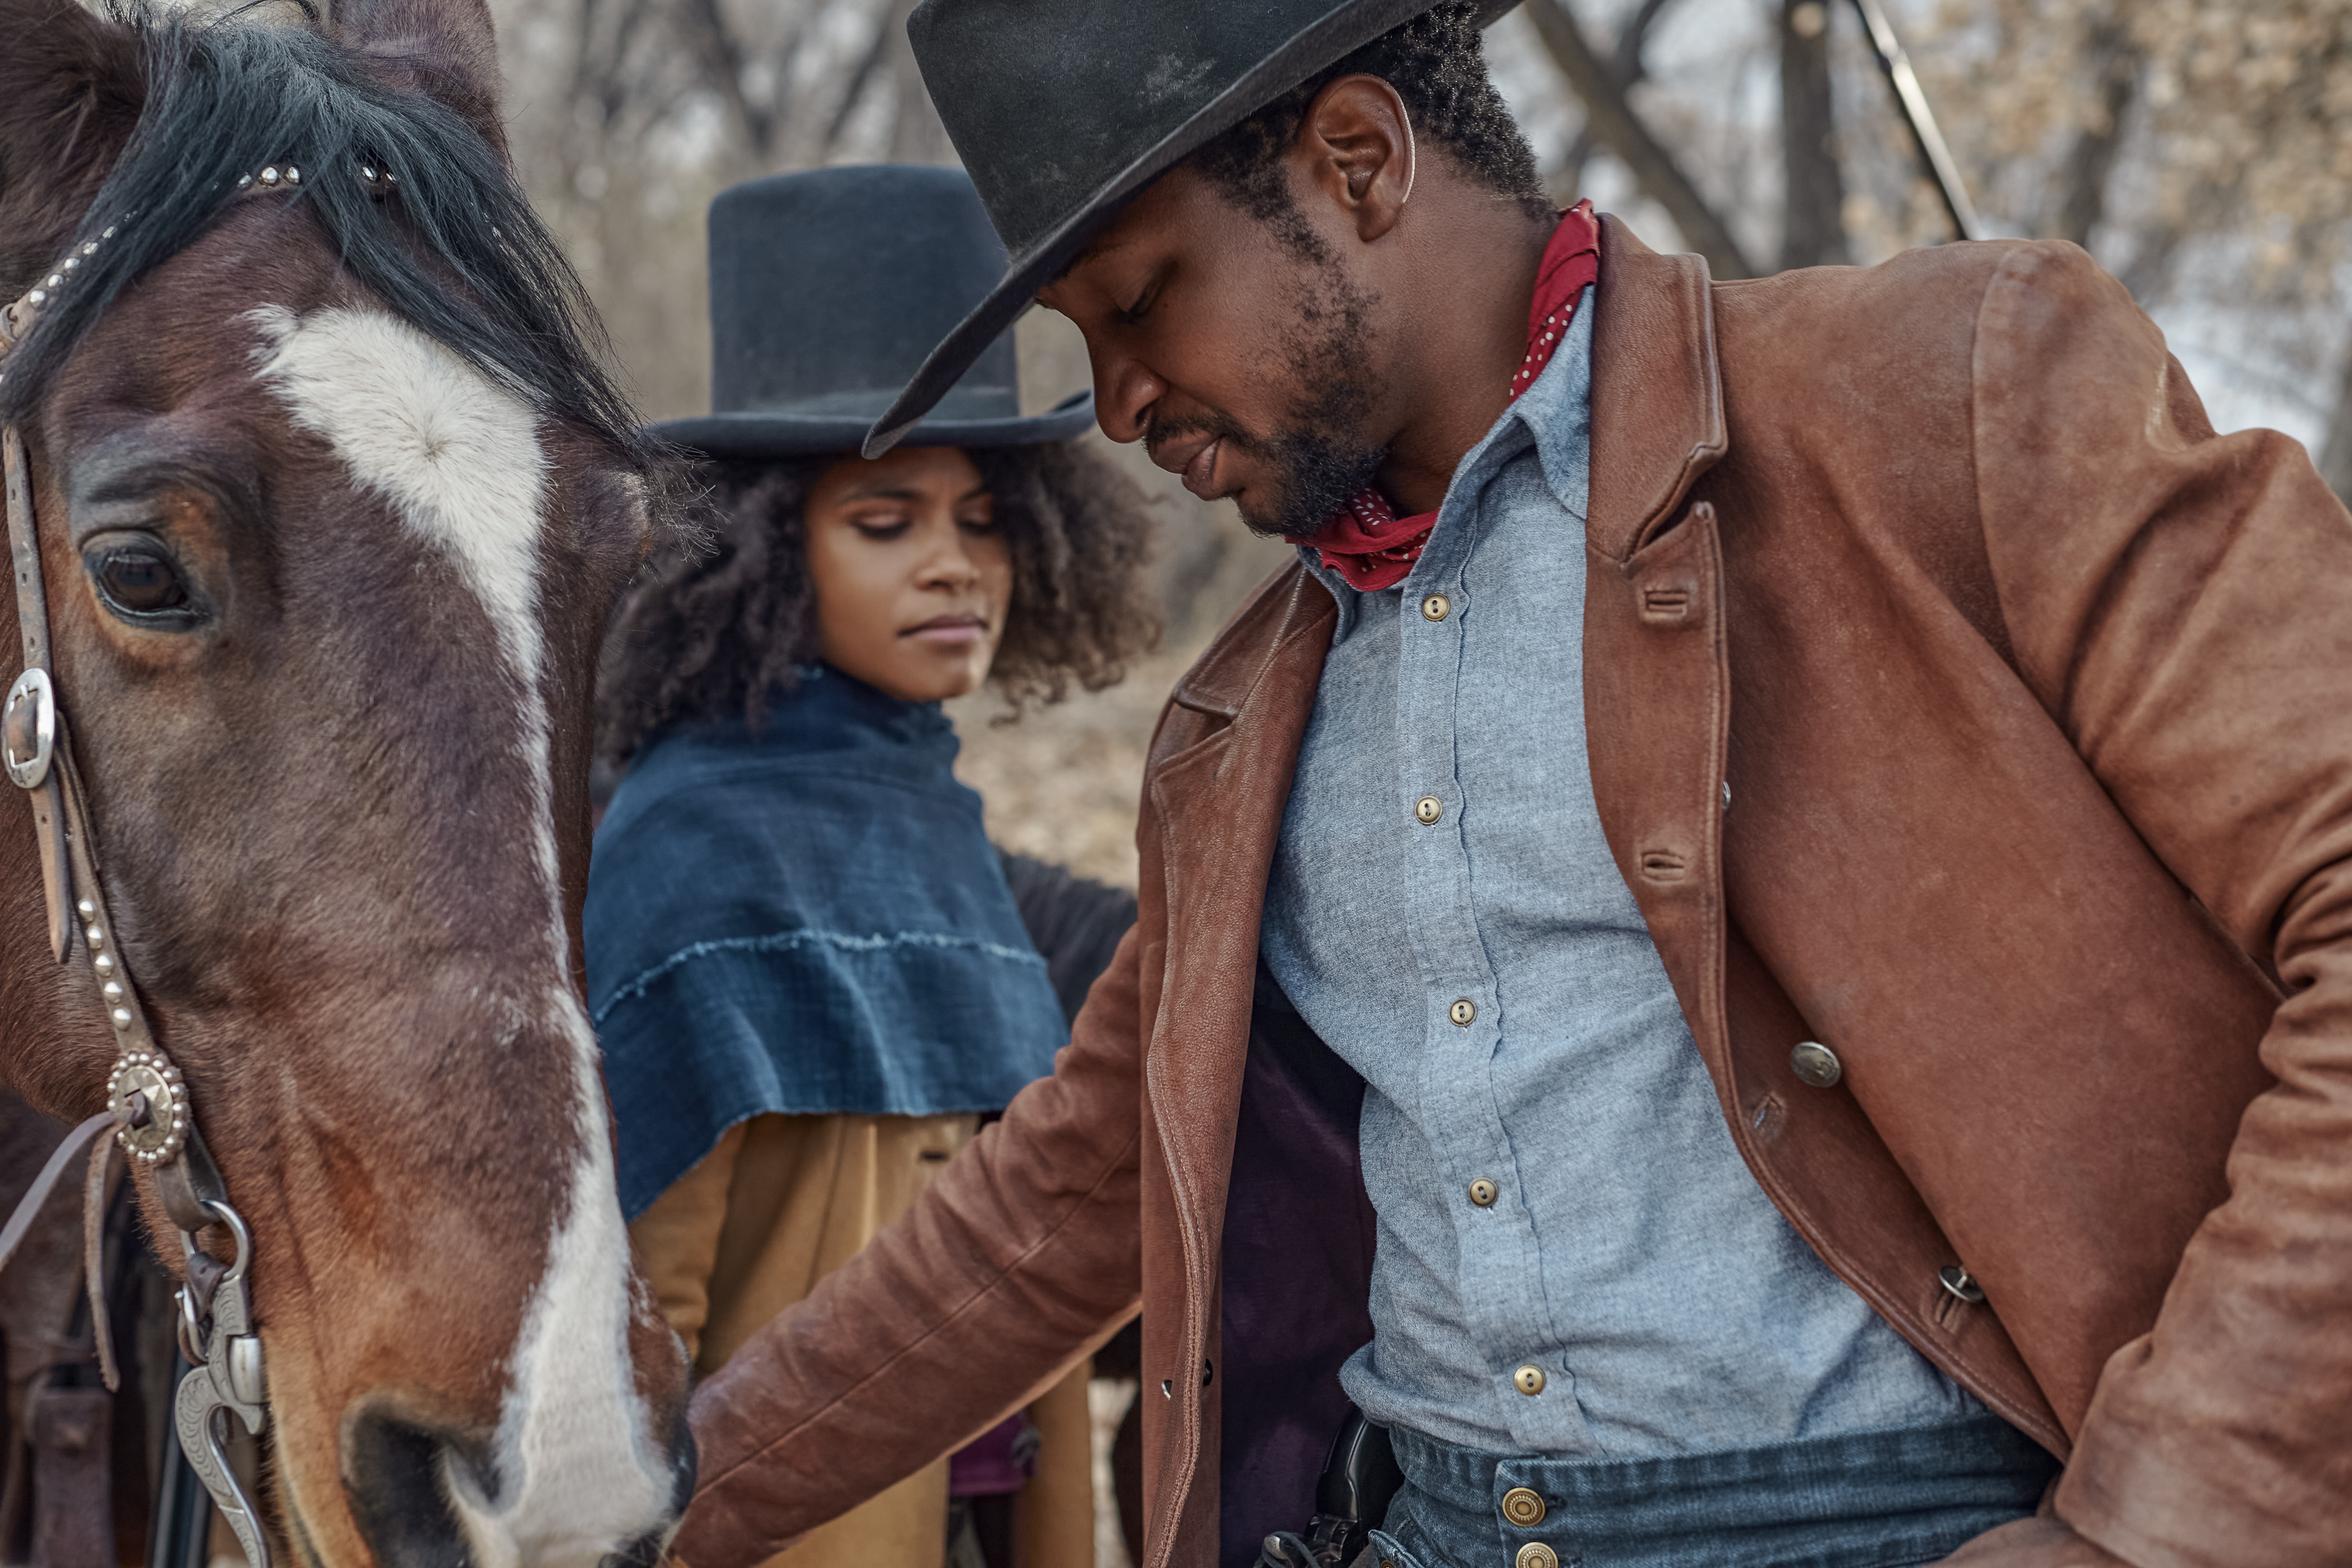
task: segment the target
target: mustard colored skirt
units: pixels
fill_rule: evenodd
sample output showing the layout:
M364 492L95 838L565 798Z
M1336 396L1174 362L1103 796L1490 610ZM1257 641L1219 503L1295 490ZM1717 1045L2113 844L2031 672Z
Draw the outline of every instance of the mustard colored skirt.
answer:
M908 1208L978 1127L977 1116L768 1115L740 1123L630 1226L631 1237L664 1314L686 1342L698 1379L716 1370L768 1320L801 1300ZM1027 1408L1042 1439L1035 1472L1016 1505L1023 1568L1092 1568L1094 1527L1086 1363ZM765 1568L941 1568L945 1555L949 1465L944 1458L810 1533Z

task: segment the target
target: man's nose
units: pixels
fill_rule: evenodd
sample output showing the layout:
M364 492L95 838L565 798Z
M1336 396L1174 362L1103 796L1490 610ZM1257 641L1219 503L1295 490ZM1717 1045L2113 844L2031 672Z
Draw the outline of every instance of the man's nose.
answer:
M1108 438L1128 445L1140 439L1148 429L1150 411L1167 390L1166 385L1139 361L1131 356L1095 356L1093 364L1097 398L1097 424Z

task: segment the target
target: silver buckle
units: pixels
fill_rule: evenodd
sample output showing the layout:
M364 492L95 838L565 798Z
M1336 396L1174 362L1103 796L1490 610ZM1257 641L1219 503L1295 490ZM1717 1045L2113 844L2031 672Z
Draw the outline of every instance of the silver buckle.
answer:
M57 714L53 687L45 668L26 668L11 687L0 713L0 761L12 783L27 791L40 787L48 775L57 731Z

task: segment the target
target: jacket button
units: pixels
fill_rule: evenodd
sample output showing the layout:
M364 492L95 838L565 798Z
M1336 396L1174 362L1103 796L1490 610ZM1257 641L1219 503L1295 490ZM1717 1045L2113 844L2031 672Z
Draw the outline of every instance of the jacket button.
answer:
M1533 1396L1539 1394L1546 1385L1546 1375L1542 1369L1531 1363L1519 1366L1513 1374L1513 1384L1523 1395Z
M1425 795L1417 801L1414 807L1414 815L1418 821L1424 825L1433 825L1441 819L1444 808L1442 801L1434 795Z
M1496 1201L1498 1196L1498 1185L1491 1179L1478 1178L1469 1183L1467 1192L1469 1199L1475 1205L1484 1208L1492 1206Z
M1431 594L1421 602L1421 611L1425 619L1433 623L1444 621L1451 612L1450 599L1443 594Z
M1461 998L1454 1002L1448 1009L1448 1017L1453 1024L1460 1027L1467 1027L1474 1022L1477 1015L1477 1010L1474 1002L1467 998Z
M1801 1041L1792 1047L1790 1058L1791 1068L1801 1080L1812 1087L1826 1088L1834 1086L1842 1080L1843 1068L1838 1057L1826 1046L1815 1041Z
M1963 1266L1956 1264L1943 1268L1939 1272L1939 1280L1945 1289L1959 1300L1972 1305L1985 1301L1985 1292Z
M1528 1528L1538 1523L1546 1517L1547 1507L1540 1494L1524 1487L1507 1490L1501 1500L1501 1509L1507 1521L1516 1527Z
M1515 1568L1559 1568L1559 1558L1551 1548L1540 1542L1531 1542L1523 1545L1515 1555Z

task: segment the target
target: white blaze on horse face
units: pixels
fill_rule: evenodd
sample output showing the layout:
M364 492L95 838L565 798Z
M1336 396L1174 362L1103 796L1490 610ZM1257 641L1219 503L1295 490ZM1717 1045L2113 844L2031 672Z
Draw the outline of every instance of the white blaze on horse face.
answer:
M513 1355L498 1440L499 1495L486 1498L459 1465L446 1465L444 1476L478 1568L556 1568L590 1563L653 1529L668 1512L671 1479L635 1386L627 1343L630 1306L628 1260L593 1033L568 982L569 948L557 872L537 575L545 465L534 415L526 404L415 328L383 312L326 309L303 317L268 306L247 317L263 334L258 376L302 427L330 442L360 488L387 500L410 533L450 561L488 613L518 692L517 752L532 789L534 865L548 907L542 1024L568 1041L574 1068L579 1141L568 1213L555 1217L545 1271L530 1301Z

